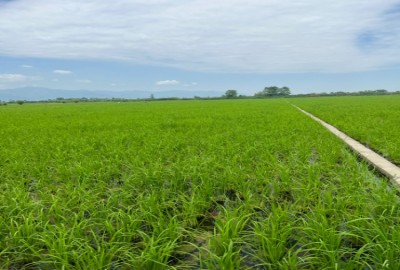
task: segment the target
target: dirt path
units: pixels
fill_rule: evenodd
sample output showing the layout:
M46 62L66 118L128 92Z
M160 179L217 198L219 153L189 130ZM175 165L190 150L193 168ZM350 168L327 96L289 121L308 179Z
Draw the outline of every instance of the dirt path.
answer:
M311 114L296 106L292 104L291 105L310 117L321 124L325 127L332 133L342 140L355 152L360 155L363 159L367 161L372 165L378 170L391 179L398 189L400 186L400 168L375 152L350 137L333 126L325 122Z

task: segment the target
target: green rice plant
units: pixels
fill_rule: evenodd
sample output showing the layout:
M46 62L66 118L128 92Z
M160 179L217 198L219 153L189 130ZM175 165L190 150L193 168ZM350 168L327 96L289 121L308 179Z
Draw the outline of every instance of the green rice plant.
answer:
M157 235L148 235L142 232L139 232L143 240L144 246L142 251L139 255L132 258L129 262L129 264L136 268L143 269L159 269L168 268L168 264L171 258L173 252L177 246L177 241L179 240L179 236L172 237L176 233L170 229L166 229Z
M253 252L260 262L261 266L271 269L278 267L283 268L288 267L291 265L294 258L293 253L299 250L295 250L300 248L301 244L298 244L294 236L296 228L296 219L293 218L287 208L278 204L273 204L266 214L264 219L252 223L254 227L253 232L250 236L252 240L252 248Z
M202 262L206 268L207 269L214 269L229 270L240 269L243 258L240 257L240 250L234 247L235 245L233 241L229 239L229 242L224 245L220 251L220 253L214 253L213 251L209 251L210 254L208 259Z
M244 229L249 219L250 214L243 214L240 208L230 211L222 207L221 208L222 214L221 212L222 217L217 219L215 223L214 231L214 235L210 240L210 247L216 255L223 255L228 246L231 250L232 241L236 241L241 238L240 235Z
M208 257L202 264L209 269L239 269L241 265L241 261L244 259L240 255L243 243L241 239L244 230L250 217L250 214L243 214L243 209L239 208L231 210L221 207L220 212L221 217L216 220L213 235L209 238L208 248L205 247Z
M335 126L352 137L358 140L366 146L371 148L397 163L400 163L399 118L400 98L397 94L392 96L369 96L347 97L330 97L293 99L292 103L297 105L327 122Z
M381 224L373 219L361 219L350 223L348 228L355 234L359 235L365 245L363 249L367 256L365 260L371 268L392 269L397 269L400 265L400 261L395 250L399 248L398 243L400 234L398 232L398 225Z
M268 100L241 100L104 103L52 104L30 104L6 106L0 108L0 191L0 268L5 269L326 269L396 269L398 265L396 254L400 241L397 233L399 229L400 203L395 189L384 179L372 171L326 130L281 99Z

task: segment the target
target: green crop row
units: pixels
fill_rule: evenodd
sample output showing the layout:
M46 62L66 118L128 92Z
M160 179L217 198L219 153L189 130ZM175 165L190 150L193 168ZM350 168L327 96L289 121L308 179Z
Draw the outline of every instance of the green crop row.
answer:
M336 127L367 146L375 150L399 165L400 163L400 96L395 96L376 96L344 97L313 98L303 99L293 99L292 103L297 105Z
M392 269L400 268L400 201L395 190L386 180L379 177L347 150L344 144L319 125L282 100L224 100L220 101L183 101L135 103L41 104L11 105L0 108L0 269Z

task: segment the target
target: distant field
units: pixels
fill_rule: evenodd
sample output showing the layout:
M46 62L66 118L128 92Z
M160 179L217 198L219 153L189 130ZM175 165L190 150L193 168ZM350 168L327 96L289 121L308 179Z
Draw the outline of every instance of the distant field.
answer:
M400 165L400 96L376 96L344 97L313 98L301 99L293 99L293 103L338 128L367 146L374 149L379 152L384 156L392 160Z
M163 102L40 104L8 105L0 108L0 269L370 269L400 269L400 199L389 183L375 175L337 139L322 127L294 108L284 99L268 100L173 101ZM329 99L290 100L314 113L322 109L318 102L330 104ZM340 115L348 107L335 104L333 112ZM376 99L365 98L365 102L377 104ZM395 102L388 98L388 104L395 106Z

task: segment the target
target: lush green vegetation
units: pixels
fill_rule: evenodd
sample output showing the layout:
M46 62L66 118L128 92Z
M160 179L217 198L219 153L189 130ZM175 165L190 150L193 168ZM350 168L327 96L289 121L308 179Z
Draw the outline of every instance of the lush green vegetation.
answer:
M398 269L400 265L400 201L390 184L375 175L326 130L295 109L285 100L260 100L178 101L119 103L27 104L0 107L0 269L317 269Z
M365 90L353 92L340 91L332 92L312 93L291 95L293 96L291 97L315 97L336 96L372 96L393 95L399 95L400 91L388 91L384 89L377 89L375 90Z
M262 91L255 93L255 95L254 96L259 98L262 97L274 97L285 96L289 96L291 93L289 88L285 86L283 87L271 86L269 87L265 87Z
M400 164L400 96L397 95L393 96L376 96L354 97L338 97L322 98L294 99L290 101L338 128L367 146L376 150L386 157L393 160L395 163Z

